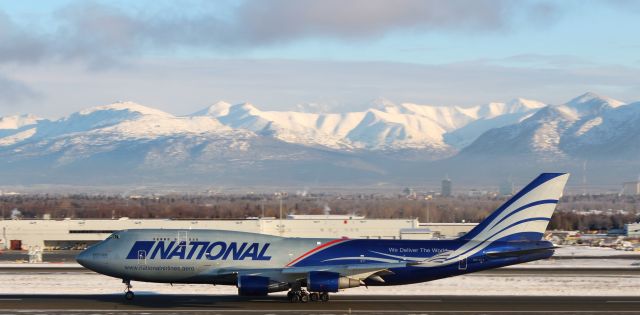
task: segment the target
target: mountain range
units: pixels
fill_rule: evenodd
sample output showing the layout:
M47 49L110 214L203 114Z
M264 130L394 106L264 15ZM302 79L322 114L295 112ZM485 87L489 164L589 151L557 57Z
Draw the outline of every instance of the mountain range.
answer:
M0 117L0 184L64 184L109 185L144 183L167 184L179 183L229 185L359 185L409 184L436 182L447 174L466 184L494 184L508 177L523 178L542 171L575 171L605 185L636 178L640 148L640 102L628 104L587 92L563 104L555 105L520 98L501 103L492 103L469 107L420 105L411 103L396 104L384 99L375 100L368 110L353 112L333 113L298 111L265 111L250 103L234 104L219 102L190 115L178 116L131 102L123 102L89 108L56 120L44 119L31 114Z

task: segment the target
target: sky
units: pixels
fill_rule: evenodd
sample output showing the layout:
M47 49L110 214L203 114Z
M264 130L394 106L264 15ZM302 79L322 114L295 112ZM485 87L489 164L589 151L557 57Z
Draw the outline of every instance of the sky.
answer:
M0 0L0 116L29 113L48 118L57 118L85 108L127 100L181 115L189 114L221 100L233 103L250 102L264 110L290 110L304 106L333 111L352 111L367 108L377 99L423 104L469 106L521 97L557 105L588 91L629 102L640 99L640 1L610 0L593 1L493 0L418 0L228 1L147 1Z

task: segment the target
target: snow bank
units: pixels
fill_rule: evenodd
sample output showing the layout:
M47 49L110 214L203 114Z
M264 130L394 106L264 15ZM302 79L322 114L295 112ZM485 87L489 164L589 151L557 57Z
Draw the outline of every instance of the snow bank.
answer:
M548 276L494 276L477 274L461 276L412 285L381 287L357 288L345 290L339 294L398 295L508 295L521 296L525 295L548 296L637 296L640 285L640 277L599 276L595 277ZM0 274L0 294L118 294L123 292L124 288L121 280L89 272L83 273L61 273L7 274ZM230 286L164 284L132 282L135 294L193 294L226 295L236 294L236 287Z

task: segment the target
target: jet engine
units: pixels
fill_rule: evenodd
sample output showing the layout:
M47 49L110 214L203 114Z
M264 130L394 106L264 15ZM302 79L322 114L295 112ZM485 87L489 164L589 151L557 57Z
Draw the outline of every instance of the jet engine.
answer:
M341 276L338 273L325 271L313 271L308 273L307 278L307 290L314 292L338 292L339 289L343 289L347 288L358 287L361 285L361 281L357 279Z
M284 283L272 282L269 277L260 276L244 275L238 277L237 286L238 290L238 294L244 296L265 296L272 292L285 291L289 289L288 283Z
M245 296L263 296L268 294L269 282L269 278L260 276L239 276L237 285L238 289L238 294Z

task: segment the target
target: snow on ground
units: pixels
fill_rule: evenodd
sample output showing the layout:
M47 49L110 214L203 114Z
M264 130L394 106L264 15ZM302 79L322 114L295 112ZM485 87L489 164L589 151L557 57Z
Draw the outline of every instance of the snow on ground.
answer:
M562 246L556 249L554 256L561 256L565 257L570 256L586 256L593 257L620 256L624 255L627 256L640 256L640 252L618 250L611 248L601 247L579 246Z
M608 259L604 258L592 259L557 259L551 258L551 259L535 261L527 263L509 266L503 268L512 269L541 268L560 269L566 268L567 269L592 268L617 268L621 269L630 268L640 268L640 266L633 264L640 264L640 259Z
M418 284L399 286L356 288L345 290L339 294L407 295L492 295L577 296L636 296L640 294L637 289L640 285L640 276L552 276L536 275L515 277L500 275L467 275ZM83 273L73 272L69 273L62 272L58 273L40 273L24 274L0 273L0 294L120 294L125 290L121 280L89 272ZM232 286L162 284L138 282L132 282L134 293L139 294L192 294L233 295L237 293L236 288Z
M408 295L523 295L546 296L639 296L640 276L622 272L618 275L548 275L537 272L513 275L497 274L473 274L411 285L382 287L356 288L346 290L339 294ZM119 294L123 292L124 287L120 280L91 272L64 270L66 268L78 268L77 264L34 264L3 262L0 266L0 294ZM506 267L510 269L542 268L557 269L604 268L618 268L622 271L629 268L640 268L631 264L640 262L638 253L618 251L606 248L578 247L565 247L558 250L557 255L566 257L570 256L595 257L587 259L550 259ZM236 294L236 288L232 286L190 285L179 285L133 282L134 290L137 294L193 294L232 295ZM34 271L16 273L9 270L10 267L34 267ZM62 270L54 272L38 272L37 267L45 267L49 269L56 267ZM629 259L607 258L612 255L631 255Z

